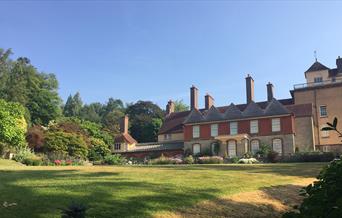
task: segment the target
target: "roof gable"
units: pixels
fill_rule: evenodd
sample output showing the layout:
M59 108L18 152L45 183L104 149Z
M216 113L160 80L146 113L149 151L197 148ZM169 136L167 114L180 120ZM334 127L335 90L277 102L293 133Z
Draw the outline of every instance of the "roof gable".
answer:
M208 111L205 117L205 120L208 121L213 121L222 120L223 118L223 116L218 109L214 106L212 106Z
M204 118L200 111L196 110L198 109L193 109L183 123L185 124L186 123L193 123L200 122L204 121Z
M252 102L250 102L242 113L243 116L246 117L254 117L263 116L264 114L263 108L262 110L261 107L257 105L253 100Z
M227 108L224 114L224 118L227 119L237 119L242 117L242 113L232 102Z
M266 108L265 109L265 115L268 116L278 115L285 114L290 114L291 112L286 108L277 100L273 98L268 104Z
M305 72L305 73L310 72L325 70L329 70L329 68L317 61L315 63L311 65L309 69L306 71Z

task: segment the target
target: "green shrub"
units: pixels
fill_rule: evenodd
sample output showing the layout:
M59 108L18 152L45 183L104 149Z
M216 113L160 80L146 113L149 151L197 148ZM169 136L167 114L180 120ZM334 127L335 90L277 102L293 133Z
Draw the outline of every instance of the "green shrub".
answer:
M332 161L335 157L335 154L331 152L298 152L300 153L296 153L291 156L284 157L282 161L283 162L328 162Z
M286 213L283 217L286 218L325 218L323 217L331 218L335 218L341 217L342 211L342 160L335 160L322 170L317 178L318 180L306 187L303 191L302 195L306 196L299 208L299 213L293 212Z
M267 161L271 163L275 163L278 162L280 158L279 159L279 155L278 152L272 151L270 151L267 155Z
M184 158L183 162L186 164L194 164L195 161L192 155L189 156Z
M232 163L238 163L239 161L239 157L233 157L228 160Z
M32 151L32 150L27 147L18 147L16 150L14 157L14 160L18 162L22 162L21 163L26 159L34 158L35 156L35 155Z
M219 164L223 163L223 158L219 156L205 156L203 157L199 157L198 159L198 163L203 164Z
M30 166L38 166L43 165L43 162L41 158L37 157L33 157L31 158L27 158L22 161L23 164Z
M105 156L110 154L110 150L103 140L94 138L92 138L91 141L92 147L89 151L88 155L88 159L92 161L98 161L103 160L103 159Z
M44 146L45 152L61 154L68 155L79 158L83 159L87 157L88 151L87 145L83 138L79 135L71 133L68 133L60 131L53 131L55 132L50 132L46 135L45 140Z
M259 149L256 153L256 155L258 155L263 158L267 158L267 156L272 150L270 145L262 144L261 145Z
M112 155L108 155L104 157L104 163L110 165L122 165L127 163L127 161L125 157L124 157L119 154L114 154Z
M71 203L66 209L62 209L61 213L61 217L64 218L85 218L86 216L87 207L85 205L81 204Z

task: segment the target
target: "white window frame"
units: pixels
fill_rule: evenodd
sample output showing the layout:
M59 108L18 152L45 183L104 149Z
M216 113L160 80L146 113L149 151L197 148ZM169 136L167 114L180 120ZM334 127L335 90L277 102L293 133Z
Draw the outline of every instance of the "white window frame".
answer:
M114 146L114 150L121 150L121 143L115 143Z
M254 154L260 149L260 141L256 139L253 140L252 139L250 143L251 147L251 153Z
M277 132L281 131L281 119L279 118L273 118L272 121L272 132Z
M219 154L215 152L215 146L218 145L219 147L219 143L217 142L215 142L211 144L211 151L212 155L217 155Z
M200 136L200 126L198 125L194 125L196 126L192 126L192 134L193 138L199 138Z
M329 131L320 131L321 133L321 137L324 138L328 138L329 136ZM327 127L327 125L323 125L321 128L322 130L323 127Z
M228 143L227 148L229 157L236 157L237 155L237 148L236 144L237 144L235 140L229 140Z
M281 139L277 138L275 139L273 139L272 142L272 147L273 151L277 152L278 153L280 154L278 155L282 155L283 151L283 143Z
M193 154L196 155L201 153L201 145L197 143L198 144L193 144L192 149L193 147Z
M211 137L215 137L218 136L218 124L211 124Z
M164 140L170 140L172 138L171 135L172 134L165 134L164 136Z
M319 83L323 83L323 77L314 77L314 83L321 84Z
M259 130L258 127L258 120L251 120L250 123L250 132L251 134L256 133L260 132L257 130Z
M320 113L320 117L327 117L328 116L327 107L326 105L320 105L319 108ZM326 112L324 113L322 115L322 112ZM321 109L324 108L324 110Z
M237 135L238 133L238 123L236 122L231 122L229 123L230 125L230 135Z

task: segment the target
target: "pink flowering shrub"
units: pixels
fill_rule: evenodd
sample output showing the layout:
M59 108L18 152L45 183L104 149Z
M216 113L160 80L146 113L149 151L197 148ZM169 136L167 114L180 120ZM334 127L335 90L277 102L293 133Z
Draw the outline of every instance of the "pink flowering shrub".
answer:
M56 160L55 159L54 164L58 166L62 164L62 161L60 160Z

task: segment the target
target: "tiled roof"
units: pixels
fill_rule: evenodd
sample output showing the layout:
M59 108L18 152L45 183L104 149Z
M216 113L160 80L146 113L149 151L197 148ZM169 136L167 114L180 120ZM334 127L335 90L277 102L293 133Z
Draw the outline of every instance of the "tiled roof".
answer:
M315 63L311 65L309 69L306 71L304 72L310 72L324 70L329 70L329 68L317 61Z
M182 133L183 131L183 124L186 120L191 111L183 111L181 112L176 112L171 114L166 117L161 128L160 129L158 134L175 133ZM216 109L222 113L223 113L224 119L230 120L231 119L236 119L243 118L238 114L243 112L247 106L247 104L241 104L237 105L231 104L228 106L217 107ZM288 98L290 99L282 99L278 100L278 101L292 112L296 114L298 111L302 117L304 113L305 114L310 117L312 113L307 110L300 109L293 111L288 107L294 104L293 98ZM256 103L260 108L265 109L268 104L267 100L262 102L256 102ZM208 110L202 109L198 110L203 114L206 114ZM297 107L290 107L293 108L297 109ZM234 114L232 111L236 111ZM235 113L236 113L236 116L233 116ZM229 111L233 113L231 113L227 112Z
M227 119L237 119L242 117L242 113L232 102L226 109L224 114L224 118Z
M342 76L342 71L340 71L336 68L329 70L329 77L331 77Z
M242 117L244 118L253 117L259 117L264 115L264 112L262 108L253 101L249 103L242 113Z
M271 116L285 114L290 114L291 112L278 101L276 99L272 99L271 101L265 109L264 112L266 117L267 116Z
M312 104L310 103L308 104L304 104L290 105L286 106L287 109L293 113L294 113L295 117L301 117L312 116Z
M184 142L178 141L180 142L175 142L157 143L146 143L138 144L132 149L126 152L130 152L149 151L159 151L170 150L174 150L183 149L184 145Z
M201 112L199 110L195 109L193 109L183 123L187 123L200 122L204 121L205 119Z
M136 144L137 142L130 134L126 133L121 133L121 134L116 137L115 136L114 142L117 143L121 143Z
M213 121L222 120L223 118L223 114L214 106L212 106L207 112L205 116L205 120L208 121Z

